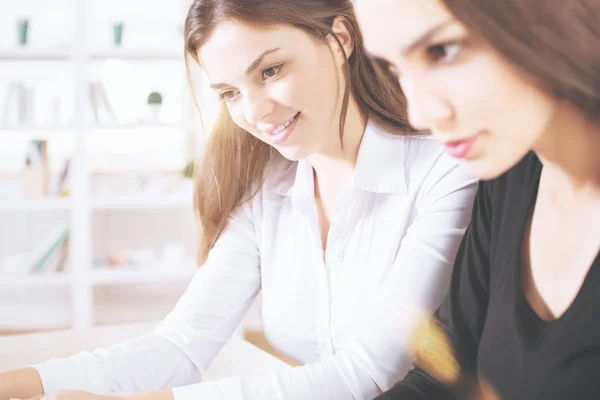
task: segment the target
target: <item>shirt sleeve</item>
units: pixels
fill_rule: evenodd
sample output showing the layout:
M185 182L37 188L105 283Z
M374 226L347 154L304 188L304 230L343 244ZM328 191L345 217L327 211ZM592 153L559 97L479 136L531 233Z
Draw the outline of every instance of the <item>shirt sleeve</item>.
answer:
M233 377L211 382L206 382L173 389L175 400L210 399L219 400L304 399L369 399L386 390L406 373L414 360L407 345L422 313L433 313L441 302L448 289L453 261L461 239L468 224L477 182L466 176L454 162L442 157L426 179L427 187L418 205L419 210L401 243L396 260L384 279L376 296L372 296L366 312L359 320L354 334L334 355L317 362L287 370L249 377Z
M487 309L489 290L490 243L491 237L490 228L492 217L489 197L490 183L481 182L475 201L471 223L461 243L456 260L449 293L435 315L438 326L442 328L450 342L460 369L461 377L458 382L451 385L443 385L417 365L406 377L389 391L376 399L379 400L437 400L466 399L475 388L476 364L477 350L483 327Z
M62 390L83 390L99 394L122 394L171 388L201 381L202 374L224 344L228 342L260 289L259 253L250 204L246 204L233 214L226 228L211 251L205 264L198 270L186 291L172 311L152 333L111 347L78 354L65 359L52 360L32 366L38 371L46 394Z

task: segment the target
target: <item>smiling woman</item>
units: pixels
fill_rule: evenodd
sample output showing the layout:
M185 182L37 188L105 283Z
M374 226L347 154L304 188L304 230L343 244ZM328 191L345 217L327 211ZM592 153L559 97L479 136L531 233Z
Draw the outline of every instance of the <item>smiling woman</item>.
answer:
M259 1L197 1L191 8L186 23L186 57L200 63L206 72L213 88L224 102L218 121L210 139L197 176L196 204L202 225L199 259L204 260L224 227L231 212L261 184L267 164L278 158L277 153L290 160L299 160L316 153L326 152L340 143L347 122L352 132L346 132L348 145L355 147L360 140L366 117L392 134L414 134L407 122L404 98L397 84L386 71L387 63L380 61L384 68L365 55L350 1L321 2L309 1L300 6Z
M187 62L198 62L222 102L221 114L196 173L195 201L200 227L199 270L175 309L152 333L114 347L34 366L47 394L67 388L108 395L140 392L139 399L217 399L274 400L293 399L338 400L371 399L407 373L413 358L408 344L424 313L431 314L446 293L452 261L469 218L476 182L458 168L458 162L444 153L442 145L408 126L403 96L386 63L367 57L350 0L195 0L189 10L185 31ZM262 323L266 338L276 350L300 364L297 368L248 378L234 377L213 382L201 382L201 375L236 330L259 290L262 294Z

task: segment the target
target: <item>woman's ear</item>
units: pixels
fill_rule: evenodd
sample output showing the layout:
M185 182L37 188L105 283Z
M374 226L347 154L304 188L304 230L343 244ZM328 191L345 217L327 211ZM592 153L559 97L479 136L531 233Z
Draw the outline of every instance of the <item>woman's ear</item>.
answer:
M333 32L337 37L343 48L345 53L345 59L343 59L343 55L334 37L330 37L330 44L335 52L335 54L339 54L341 56L340 60L342 60L344 64L354 51L355 42L354 38L350 30L350 25L347 20L343 17L338 16L334 20L331 28Z

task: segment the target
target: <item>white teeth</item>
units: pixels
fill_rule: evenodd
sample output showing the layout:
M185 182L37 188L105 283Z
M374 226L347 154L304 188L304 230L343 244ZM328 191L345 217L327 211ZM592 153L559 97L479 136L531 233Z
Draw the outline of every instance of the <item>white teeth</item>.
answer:
M269 132L269 134L274 135L276 135L280 133L288 127L293 121L296 116L295 116L283 124L279 126L273 130Z

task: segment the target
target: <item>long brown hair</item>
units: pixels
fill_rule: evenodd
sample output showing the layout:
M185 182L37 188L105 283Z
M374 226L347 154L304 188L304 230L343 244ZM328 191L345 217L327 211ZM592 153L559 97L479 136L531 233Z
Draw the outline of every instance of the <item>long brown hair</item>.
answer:
M535 1L509 0L496 1L480 0L444 0L445 5L460 21L490 44L506 58L537 83L540 87L560 100L566 100L580 109L587 115L597 119L600 106L600 2L596 0L539 0Z
M343 51L342 45L330 28L336 17L343 17L354 40L354 49L346 64L345 76L346 84L339 127L342 134L350 96L354 96L362 112L378 125L392 133L407 134L414 132L407 121L406 101L397 83L382 60L374 60L366 55L351 0L195 0L189 10L185 24L185 55L189 73L190 58L199 64L198 51L221 20L232 19L262 26L281 24L292 25L323 41L331 34ZM251 198L262 185L266 167L277 155L273 148L238 127L231 118L226 107L222 106L218 120L209 138L203 157L195 169L195 208L200 223L198 261L200 265L205 262L209 252L226 226L230 214L245 201Z

